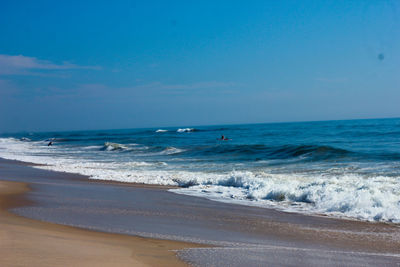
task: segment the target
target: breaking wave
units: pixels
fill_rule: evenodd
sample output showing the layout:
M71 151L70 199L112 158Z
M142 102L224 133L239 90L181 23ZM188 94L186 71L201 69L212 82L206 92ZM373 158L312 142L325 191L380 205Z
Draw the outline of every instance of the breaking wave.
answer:
M166 148L162 151L159 153L162 155L169 155L181 153L185 151L185 150L173 147L168 147Z
M178 133L189 132L194 132L198 130L194 128L181 128L177 130Z
M117 143L105 142L103 148L102 146L102 150L109 151L123 150L127 150L129 148L125 145L119 144Z
M318 160L334 159L352 155L356 153L343 149L336 148L329 146L307 145L294 145L272 146L267 146L262 144L246 145L232 145L224 143L223 145L200 147L193 153L211 156L220 155L233 158L239 157L244 160L249 161L271 159L289 159L294 158Z
M325 214L337 217L343 217L369 221L379 221L400 223L400 177L375 176L368 179L359 175L344 173L340 175L316 175L308 176L292 174L288 175L274 174L262 172L257 173L251 172L232 172L234 173L219 176L209 179L199 179L195 177L183 180L173 179L176 183L184 188L172 190L177 193L206 197L213 200L243 204L261 206L271 206L288 211L315 214Z

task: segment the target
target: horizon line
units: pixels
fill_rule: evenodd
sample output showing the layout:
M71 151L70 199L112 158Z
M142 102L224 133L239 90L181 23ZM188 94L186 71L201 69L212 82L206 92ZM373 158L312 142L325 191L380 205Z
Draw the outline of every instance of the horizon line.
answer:
M192 127L221 126L246 125L269 124L274 124L297 123L305 123L322 122L345 121L368 120L375 120L396 119L400 119L400 116L396 116L394 117L388 117L366 118L362 118L340 119L314 120L285 121L256 122L248 123L236 123L214 124L205 124L191 125L157 126L145 127L123 128L111 128L105 129L107 128L97 129L85 129L63 130L37 131L31 131L27 130L7 132L1 132L0 135L7 135L23 133L48 133L67 132L71 132L94 131L98 131L133 130L147 129L164 128L188 128Z

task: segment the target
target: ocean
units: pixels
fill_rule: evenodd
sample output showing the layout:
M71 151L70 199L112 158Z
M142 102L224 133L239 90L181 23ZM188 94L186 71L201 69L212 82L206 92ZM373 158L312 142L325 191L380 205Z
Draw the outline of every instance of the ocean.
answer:
M367 120L332 121L210 126L195 126L137 129L54 132L26 132L0 135L0 157L39 164L36 168L82 174L94 179L151 184L180 186L170 190L176 193L196 196L224 202L278 209L285 211L369 221L400 223L400 119L373 119ZM222 134L230 140L220 140Z

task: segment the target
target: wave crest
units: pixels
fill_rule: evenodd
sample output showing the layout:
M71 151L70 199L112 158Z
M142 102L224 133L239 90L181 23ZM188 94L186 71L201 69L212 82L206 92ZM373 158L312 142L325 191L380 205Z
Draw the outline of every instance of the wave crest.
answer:
M103 147L102 150L109 151L126 150L128 149L128 147L124 145L116 143L106 142L105 142Z
M185 151L182 149L177 148L173 147L168 147L166 148L162 151L159 153L162 155L168 155L177 154Z
M261 144L241 145L229 144L220 144L220 145L201 148L195 152L210 156L217 155L223 155L239 157L244 160L250 160L250 161L266 159L286 159L297 158L304 159L321 160L344 157L353 153L353 152L347 150L329 146L309 145L290 145L276 146L274 147Z
M194 128L181 128L176 131L180 133L187 132L193 132L198 131Z
M367 180L363 176L352 174L345 174L328 176L324 175L317 175L305 176L293 174L277 174L246 172L233 172L227 175L218 175L206 178L199 175L195 178L191 177L184 179L173 179L176 183L184 188L172 190L173 192L204 197L219 201L236 201L240 204L273 207L288 211L315 214L325 214L333 216L351 218L362 220L400 223L400 211L399 198L400 184L393 186L396 178L384 176L371 177Z

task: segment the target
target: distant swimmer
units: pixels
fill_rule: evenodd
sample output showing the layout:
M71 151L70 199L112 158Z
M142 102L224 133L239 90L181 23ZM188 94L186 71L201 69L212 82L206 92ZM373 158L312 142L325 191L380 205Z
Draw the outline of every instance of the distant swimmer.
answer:
M53 142L51 141L50 141L47 146L52 146Z
M223 141L231 140L229 139L223 135L222 135L220 139L218 140L225 140Z

